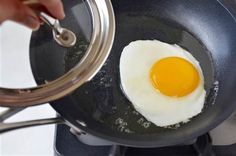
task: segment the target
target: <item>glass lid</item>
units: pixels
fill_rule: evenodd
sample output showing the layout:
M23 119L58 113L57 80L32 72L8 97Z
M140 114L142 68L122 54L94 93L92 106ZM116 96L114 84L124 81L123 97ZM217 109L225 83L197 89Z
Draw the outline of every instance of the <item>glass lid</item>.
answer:
M42 19L46 24L42 25L38 31L32 33L30 44L30 57L37 58L37 60L30 60L31 66L39 68L44 70L45 75L40 75L41 82L39 86L28 88L0 88L0 105L10 107L24 107L48 102L62 97L70 93L92 78L98 72L108 56L113 43L115 28L114 14L110 0L63 0L64 7L66 16L64 20L58 21L43 13L39 14L46 19ZM62 34L61 28L66 28L65 36L57 36L57 33ZM68 41L69 47L59 43L62 40ZM33 71L35 77L37 77L37 71ZM75 38L74 43L69 40L74 38ZM57 29L59 23L61 29Z

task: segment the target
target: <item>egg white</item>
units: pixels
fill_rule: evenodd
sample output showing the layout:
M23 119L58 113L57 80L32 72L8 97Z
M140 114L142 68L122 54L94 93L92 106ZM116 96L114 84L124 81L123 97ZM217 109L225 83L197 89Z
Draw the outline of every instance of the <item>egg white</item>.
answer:
M177 45L172 45L156 40L138 40L131 43L123 49L120 60L120 76L122 88L127 97L132 103L136 110L144 116L148 120L158 126L162 127L171 125L186 121L195 116L201 112L204 105L205 98L206 94L204 87L204 79L201 68L198 61L188 52ZM199 73L200 77L200 82L197 88L192 92L186 96L180 98L167 96L159 92L155 89L151 83L149 75L150 70L154 63L163 58L172 56L180 57L185 59L192 63L195 67Z

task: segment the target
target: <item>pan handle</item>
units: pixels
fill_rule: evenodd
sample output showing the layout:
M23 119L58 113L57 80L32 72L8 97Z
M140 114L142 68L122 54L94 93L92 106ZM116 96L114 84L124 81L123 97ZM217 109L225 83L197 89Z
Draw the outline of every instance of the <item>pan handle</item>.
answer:
M23 108L10 108L0 113L0 122L2 122L7 119L19 112L23 110L24 108L25 110L24 106Z
M9 109L1 113L0 114L0 134L6 132L17 129L29 127L44 125L51 124L63 124L65 122L61 117L51 118L35 120L26 121L10 123L4 123L5 120L10 117L19 112L23 110L25 108L19 108L15 109L9 108Z

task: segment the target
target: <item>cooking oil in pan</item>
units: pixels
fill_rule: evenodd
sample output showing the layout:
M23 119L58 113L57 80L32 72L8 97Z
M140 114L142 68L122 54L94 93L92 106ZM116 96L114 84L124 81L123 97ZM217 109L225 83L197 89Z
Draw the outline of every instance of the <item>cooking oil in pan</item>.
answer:
M164 131L170 131L180 129L192 121L195 117L186 123L181 123L163 128L156 126L147 120L134 109L131 102L125 96L120 86L119 63L121 53L124 47L134 40L151 40L155 39L172 44L176 44L187 50L198 60L203 71L204 79L204 87L207 92L207 97L205 105L205 109L212 104L213 104L217 94L218 88L218 83L214 83L214 64L209 51L207 49L196 37L179 25L174 24L168 21L164 21L157 18L144 16L140 17L130 16L124 14L124 15L117 16L116 21L118 23L116 27L116 34L112 50L105 64L95 77L89 82L78 89L73 93L76 98L76 101L80 101L79 105L81 110L102 124L118 132L130 134L134 133L145 134L152 134ZM66 58L67 60L65 65L67 69L74 66L76 61L75 60L80 58L73 56L77 54L71 55L67 54Z

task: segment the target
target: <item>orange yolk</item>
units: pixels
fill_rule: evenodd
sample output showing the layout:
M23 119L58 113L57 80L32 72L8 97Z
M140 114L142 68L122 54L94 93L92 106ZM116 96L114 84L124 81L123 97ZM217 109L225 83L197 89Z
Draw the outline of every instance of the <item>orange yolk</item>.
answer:
M167 57L156 62L152 67L150 71L150 78L153 86L158 90L165 95L170 96L181 97L185 96L189 94L196 89L199 83L200 79L200 78L199 74L197 70L191 63L184 59L179 57Z

